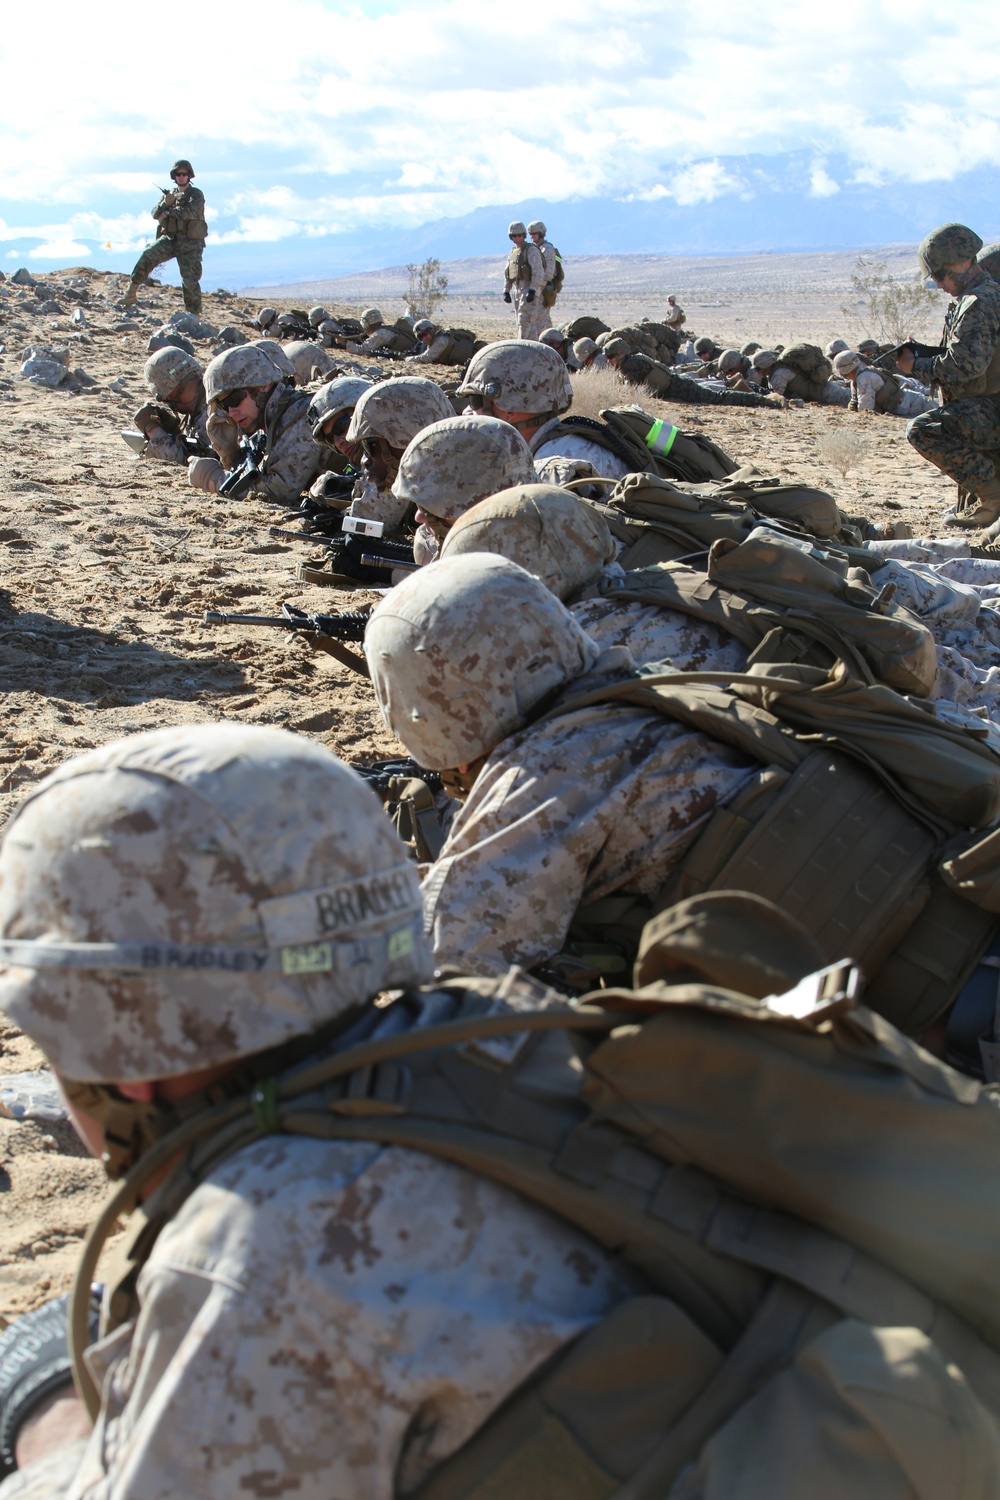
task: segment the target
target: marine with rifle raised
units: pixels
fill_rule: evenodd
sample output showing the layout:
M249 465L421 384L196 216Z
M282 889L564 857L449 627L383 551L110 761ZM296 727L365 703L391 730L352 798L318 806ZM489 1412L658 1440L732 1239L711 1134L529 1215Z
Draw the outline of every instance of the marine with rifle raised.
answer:
M204 244L208 232L203 193L192 185L195 174L189 160L179 159L169 173L175 187L161 190L161 199L151 212L157 223L156 239L142 254L133 269L125 298L126 305L134 305L140 288L155 268L169 260L176 258L182 282L184 305L189 312L199 314L202 306L201 279Z

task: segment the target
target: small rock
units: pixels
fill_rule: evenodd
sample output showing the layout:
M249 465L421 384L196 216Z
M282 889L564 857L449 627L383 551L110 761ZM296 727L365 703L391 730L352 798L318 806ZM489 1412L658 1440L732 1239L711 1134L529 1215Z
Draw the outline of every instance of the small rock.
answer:
M77 328L82 329L87 328L87 319L82 307L77 306L71 316L71 321Z
M177 311L167 321L167 325L172 329L191 338L200 339L217 339L219 335L219 329L213 325L204 321L196 315L189 312Z
M194 355L194 345L180 334L172 331L166 332L161 328L152 334L147 345L147 352L151 354L162 348L169 347L175 347L189 354Z
M19 1121L63 1121L69 1117L52 1073L46 1070L0 1075L0 1116Z
M96 386L98 382L92 377L81 367L76 367L72 372L67 381L71 384L72 388L79 389Z
M37 357L25 361L21 367L21 375L31 383L54 389L61 383L66 376L67 372L64 366L55 361Z
M20 286L30 287L34 287L38 285L36 279L31 276L27 269L22 267L17 270L10 278L11 282Z

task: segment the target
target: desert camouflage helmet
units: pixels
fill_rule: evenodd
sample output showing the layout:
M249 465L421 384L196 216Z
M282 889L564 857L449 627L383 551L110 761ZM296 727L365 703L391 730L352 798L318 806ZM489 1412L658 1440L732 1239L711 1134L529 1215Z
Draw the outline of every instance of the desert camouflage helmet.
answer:
M521 340L502 340L488 345L474 355L458 388L458 395L480 395L508 412L521 411L533 414L566 412L572 401L572 385L563 359L552 347L535 341Z
M195 357L178 348L166 347L156 351L147 362L144 369L144 378L151 395L164 400L180 387L192 379L201 378L203 374L203 367Z
M859 342L857 352L867 359L872 359L877 357L879 353L880 347L877 340L873 339L864 339Z
M844 376L848 376L858 370L862 363L862 356L858 352L845 349L836 353L833 359L833 367L837 374Z
M527 229L527 234L533 234L538 233L544 236L547 232L546 225L539 219L528 224Z
M453 522L479 500L511 486L531 482L535 476L530 450L521 435L509 424L488 416L453 415L424 428L413 438L402 457L392 491L396 497L444 521Z
M720 373L732 373L742 369L743 357L738 349L731 348L723 351L719 357L718 362Z
M968 260L974 260L983 246L983 240L972 230L961 223L948 223L935 229L924 238L918 249L918 258L922 273L926 276L935 277L956 263Z
M751 363L754 369L765 371L774 367L778 362L779 356L774 350L760 349L753 355Z
M170 171L170 179L175 181L177 173L182 171L186 172L192 181L195 176L194 170L190 161L186 159L178 159L173 165Z
M573 353L578 362L583 363L600 352L597 344L592 338L582 337L573 343Z
M263 307L258 312L255 319L257 326L264 329L277 319L278 315L277 310L271 307Z
M262 350L276 368L280 376L295 379L296 371L284 348L277 340L265 338L253 341L252 347Z
M357 775L317 742L279 730L230 723L166 728L130 737L76 757L39 783L8 824L0 853L0 1002L63 1075L82 1082L125 1082L174 1076L252 1054L306 1033L384 989L422 982L430 973L416 876L376 798Z
M321 306L317 305L310 309L308 315L308 319L311 327L318 328L323 322L329 318L329 314L327 310Z
M744 357L752 357L762 346L758 341L752 340L746 343L741 347L740 352Z
M695 340L693 346L694 350L697 354L711 357L714 353L716 347L713 339L707 336L702 336Z
M455 522L442 545L441 557L448 558L468 553L490 553L505 557L539 578L551 592L564 601L594 579L616 555L616 544L600 511L564 489L545 484L523 484L484 499Z
M405 376L381 382L362 394L357 404L346 436L348 442L359 442L368 437L381 437L391 448L402 454L415 435L429 425L455 414L452 405L439 386L431 380L416 376Z
M425 333L433 333L437 331L437 326L433 321L428 318L421 318L414 323L412 329L415 338L420 339Z
M307 416L314 440L324 446L333 446L332 441L323 435L321 429L330 418L354 408L362 395L372 387L372 382L364 377L350 376L340 376L330 381L319 389L312 398L308 407Z
M508 236L516 234L525 235L527 231L525 225L522 221L511 221L508 227Z
M225 351L211 360L205 372L204 379L206 397L209 402L240 388L261 388L275 383L282 377L271 355L257 344L248 344Z
M359 320L364 328L370 329L374 329L382 325L384 320L381 311L377 308L368 308L362 312Z
M824 351L827 358L834 359L836 355L850 348L845 340L839 338L835 338L828 343Z
M544 330L538 337L538 341L542 343L558 349L562 348L566 341L566 334L561 330L555 327L551 327Z
M374 689L383 718L412 756L426 769L449 769L473 762L526 724L531 709L549 694L588 670L598 658L599 648L543 583L504 558L481 553L434 562L397 585L374 610L365 633L365 650Z
M627 340L619 336L610 339L603 345L603 353L610 359L626 357L633 352L632 347Z

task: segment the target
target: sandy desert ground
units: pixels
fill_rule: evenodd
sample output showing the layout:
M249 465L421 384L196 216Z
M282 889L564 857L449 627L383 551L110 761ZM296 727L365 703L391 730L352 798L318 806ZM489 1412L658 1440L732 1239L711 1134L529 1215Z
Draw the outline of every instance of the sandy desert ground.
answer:
M205 627L201 618L208 607L274 613L285 599L313 609L353 608L360 597L296 583L293 569L310 556L310 548L273 541L266 531L281 515L258 501L235 503L193 492L183 471L134 458L118 435L145 396L142 373L149 333L182 304L175 288L147 293L134 319L122 316L123 279L79 269L42 278L64 314L40 314L35 293L0 285L0 470L2 579L0 583L0 817L5 818L37 781L74 752L155 726L223 719L274 724L317 738L351 761L369 761L395 751L363 679L279 631ZM837 408L766 411L666 407L650 400L649 410L710 434L738 459L780 476L801 476L832 490L846 510L880 519L909 520L917 534L930 530L950 498L947 485L906 446L903 422L890 417L860 418ZM0 1121L0 1323L67 1287L81 1236L105 1190L101 1169L85 1157L68 1126ZM690 276L673 281L694 326L730 338L828 337L845 326L839 312L851 257L828 257L744 257L760 266L742 278L731 262L692 262ZM559 308L561 318L596 308L614 322L660 312L645 270L602 267L587 295ZM89 325L70 356L96 382L75 393L40 388L18 378L21 352L29 343L65 346L75 332L68 316L79 304ZM444 314L496 338L512 331L499 300L459 293ZM40 1054L0 1017L0 1075L39 1067ZM214 324L246 325L260 302L245 295L206 296L203 316ZM365 285L338 284L335 310L356 312L391 289L370 277ZM828 442L839 436L850 451L838 467ZM81 283L87 302L70 301L65 289L71 279ZM278 307L302 302L287 290Z

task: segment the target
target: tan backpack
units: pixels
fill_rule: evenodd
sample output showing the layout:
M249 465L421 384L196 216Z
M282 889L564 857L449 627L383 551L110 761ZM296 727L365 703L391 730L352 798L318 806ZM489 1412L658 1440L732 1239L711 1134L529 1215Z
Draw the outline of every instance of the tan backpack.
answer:
M744 540L721 539L711 544L706 572L677 562L625 573L625 579L610 578L601 588L605 596L661 605L717 624L748 647L754 660L798 662L829 667L838 659L846 661L860 681L882 681L900 692L926 696L934 690L938 670L935 640L925 625L905 609L882 597L865 572L830 553L823 554L796 539L759 527Z
M328 1139L374 1141L427 1153L495 1181L573 1224L642 1273L646 1283L535 1373L417 1492L422 1500L654 1500L703 1493L689 1487L706 1464L723 1487L704 1492L753 1500L903 1500L990 1500L1000 1479L995 1421L1000 1420L1000 1325L994 1289L1000 1254L1000 1207L995 1189L1000 1123L997 1095L930 1058L857 1002L855 975L843 964L763 1001L705 984L600 992L571 1009L514 969L502 982L452 980L453 1019L330 1054L261 1086L226 1109L224 1138L211 1111L200 1142L191 1118L181 1129L188 1156L157 1197L161 1218L140 1228L132 1273L148 1254L157 1231L221 1157L269 1133L287 1129ZM798 1474L779 1484L759 1460L757 1482L739 1466L761 1424L773 1457L806 1444ZM568 1066L545 1049L552 1029L575 1034L582 1095L558 1086ZM146 1161L110 1201L101 1221L132 1201ZM89 1293L93 1245L82 1257L75 1297ZM93 1403L93 1384L84 1368L79 1378ZM942 1491L941 1473L962 1476ZM718 1450L736 1439L731 1459Z

